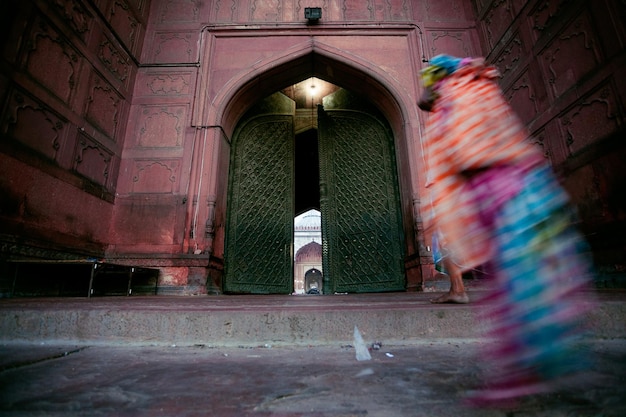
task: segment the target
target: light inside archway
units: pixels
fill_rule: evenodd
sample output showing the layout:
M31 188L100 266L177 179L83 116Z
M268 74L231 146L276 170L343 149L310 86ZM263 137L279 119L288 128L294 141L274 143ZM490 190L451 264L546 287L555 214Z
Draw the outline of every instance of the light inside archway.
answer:
M284 94L293 99L296 103L296 109L312 108L319 104L324 97L338 90L338 86L316 77L310 77L296 84L281 90Z
M315 78L311 78L310 82L309 93L314 98L317 92L315 81Z

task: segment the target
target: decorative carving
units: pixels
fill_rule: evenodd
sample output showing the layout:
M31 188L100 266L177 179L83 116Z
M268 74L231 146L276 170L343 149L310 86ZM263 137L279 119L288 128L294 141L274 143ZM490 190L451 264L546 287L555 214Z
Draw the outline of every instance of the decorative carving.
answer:
M319 118L320 182L324 181L327 185L320 193L321 199L323 251L328 254L325 258L324 274L332 284L332 291L374 291L403 289L405 284L402 257L400 213L397 203L399 194L397 183L392 139L388 132L375 118L365 113L345 110L335 111L328 110Z
M209 241L209 247L212 247L212 241L215 235L215 224L214 226L215 218L215 214L216 200L215 196L209 196L207 202L208 208L207 219L205 225L205 236Z
M492 48L497 44L500 38L513 20L512 9L510 4L510 0L495 0L492 4L484 20L487 40Z
M543 130L537 134L532 136L530 139L531 143L532 143L538 146L541 150L544 157L549 160L552 160L552 157L551 152L549 148L546 143L546 141L545 130Z
M114 89L109 85L98 77L95 77L87 102L86 115L88 119L99 127L110 137L115 139L115 133L117 130L119 107L121 99L116 93Z
M161 167L170 173L167 178L171 182L175 182L176 179L175 170L167 165L168 164L158 161L151 161L147 162L143 161L136 164L136 172L133 178L133 182L137 182L140 180L141 174L143 171L156 165Z
M71 48L69 43L57 33L52 31L44 21L40 20L38 23L38 30L33 31L33 35L29 43L27 62L27 68L29 73L56 94L56 95L67 103L76 84L75 73L76 75L79 60L78 55L75 50ZM55 65L55 70L50 72L50 64L53 61Z
M215 16L216 16L215 20L219 22L232 22L236 21L236 13L238 5L237 0L229 0L230 4L231 4L229 8L227 7L222 7L222 0L218 0L215 3ZM223 0L225 2L228 0Z
M140 125L138 141L139 146L144 147L179 147L182 143L182 136L184 122L183 118L185 114L184 108L179 107L174 110L169 108L160 108L158 111L153 108L144 108L143 113L143 121Z
M409 9L409 0L403 0L398 6L397 2L393 2L389 0L386 0L386 16L389 16L388 20L395 21L407 21L410 19L411 13Z
M57 8L62 16L67 22L70 27L84 40L86 31L87 33L92 20L91 14L87 12L81 3L75 0L54 0L54 4Z
M253 0L250 9L250 15L249 20L255 22L276 22L282 20L282 4L281 0L264 0L260 8L257 0Z
M529 18L531 22L531 27L536 40L540 37L542 33L552 25L562 10L563 1L546 0L538 3L532 14Z
M65 128L65 121L61 119L45 106L38 102L20 93L14 93L10 101L9 113L2 130L8 135L53 160L61 146L60 140Z
M512 38L506 46L502 51L494 63L498 68L502 76L505 77L507 73L515 68L518 64L523 56L524 50L521 39L517 33L516 36Z
M152 77L147 84L149 90L155 95L174 95L189 94L189 75L156 74Z
M587 16L583 15L571 25L564 29L561 35L554 39L552 43L542 54L549 73L548 82L552 88L553 95L557 97L573 86L577 80L594 69L600 61L600 53L597 49L592 29ZM570 63L576 62L575 66Z
M292 273L290 247L293 237L293 197L292 193L293 163L293 128L291 116L275 116L271 118L259 118L247 124L234 141L231 184L233 195L229 200L229 216L227 258L227 275L224 285L224 291L251 292L267 291L287 293L291 290Z
M106 186L113 154L91 139L82 134L77 144L77 148L74 166L74 170L78 173L101 185Z
M100 44L99 58L109 71L115 75L120 81L124 81L128 78L130 71L130 61L128 57L118 49L107 39Z
M429 20L438 21L443 21L460 20L464 17L462 8L459 0L450 0L443 2L439 0L427 0L424 7Z
M613 109L615 106L615 93L610 85L605 85L594 92L584 97L565 114L560 118L560 122L564 135L565 140L570 153L575 153L594 142L615 132L619 129L619 120Z
M444 31L435 31L431 32L432 39L431 56L434 56L440 53L444 53L452 55L465 57L466 56L471 56L472 54L469 48L470 43L465 40L466 32L462 31L452 31L446 30ZM436 44L441 41L444 44L440 47Z
M342 13L342 19L345 21L358 21L375 20L375 8L373 4L373 0L368 0L360 2L352 2L345 0L343 0L341 5Z
M506 97L511 104L522 121L527 124L536 117L538 110L535 96L533 93L532 86L525 74L524 76L520 77L506 93ZM526 94L521 93L525 90Z
M198 20L200 8L203 3L199 0L169 0L163 5L160 17L160 23L169 22L195 22Z
M179 164L179 160L137 160L135 164L134 174L132 178L133 186L133 192L138 193L172 193L176 182L178 168Z
M161 58L160 62L192 62L193 49L191 45L192 36L188 33L161 33L159 36L159 43L155 53L155 58Z
M132 50L135 44L137 31L139 24L133 15L128 5L125 1L117 0L111 4L108 21L109 21L116 31L118 35L126 44L128 48Z

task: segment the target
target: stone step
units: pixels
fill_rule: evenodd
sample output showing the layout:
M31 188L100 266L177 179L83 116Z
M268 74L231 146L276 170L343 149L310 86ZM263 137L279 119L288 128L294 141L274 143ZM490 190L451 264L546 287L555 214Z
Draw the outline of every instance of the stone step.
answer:
M472 303L464 305L439 305L428 302L437 294L424 292L311 296L263 295L232 295L187 297L147 296L81 298L28 298L0 299L0 343L20 342L102 344L240 346L351 344L354 327L358 327L367 343L378 341L387 344L407 344L428 340L481 338L488 325L482 316L489 304L480 301L487 292L478 290L469 292ZM602 292L594 291L581 295L582 299L597 299L594 308L587 312L585 318L589 328L588 336L596 338L626 338L626 292L620 291Z

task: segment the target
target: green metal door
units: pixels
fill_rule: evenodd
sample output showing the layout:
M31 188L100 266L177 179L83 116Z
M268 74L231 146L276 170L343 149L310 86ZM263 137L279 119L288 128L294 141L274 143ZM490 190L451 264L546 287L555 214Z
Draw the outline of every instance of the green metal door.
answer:
M403 245L399 197L392 135L382 120L365 111L345 110L324 110L320 107L318 111L318 129L320 152L320 185L322 221L322 243L325 293L344 292L376 292L404 290Z
M293 158L294 144L293 115L272 115L249 118L234 136L231 155L228 219L226 242L224 291L231 293L293 293L293 265L291 253L293 232Z

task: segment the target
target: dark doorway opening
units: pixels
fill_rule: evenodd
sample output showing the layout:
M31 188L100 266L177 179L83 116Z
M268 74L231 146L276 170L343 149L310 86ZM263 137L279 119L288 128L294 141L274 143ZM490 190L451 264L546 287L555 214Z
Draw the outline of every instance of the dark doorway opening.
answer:
M320 210L319 161L318 138L316 129L310 129L295 136L295 158L294 162L295 188L295 216L311 209Z

